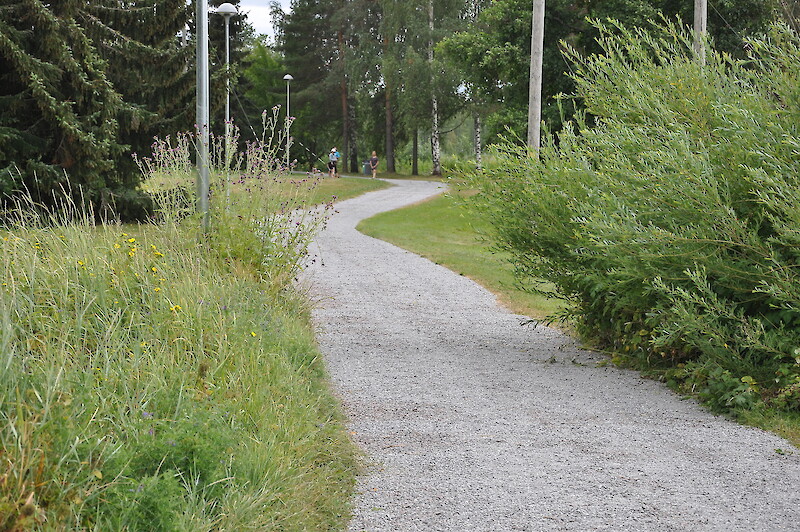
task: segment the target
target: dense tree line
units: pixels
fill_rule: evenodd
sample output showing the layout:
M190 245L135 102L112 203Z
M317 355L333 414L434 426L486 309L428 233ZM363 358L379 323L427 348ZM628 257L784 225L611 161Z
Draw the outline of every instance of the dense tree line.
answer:
M477 138L491 141L508 129L518 134L527 129L528 69L530 52L531 0L338 0L334 2L295 0L288 15L279 11L277 49L285 66L295 77L298 119L295 132L306 149L300 151L310 164L331 145L345 146L351 170L356 170L357 157L380 147L388 170L393 171L396 146L412 143L415 164L419 133L431 139L431 173L439 173L438 131L442 123L457 115L473 115ZM597 51L596 32L588 20L613 18L630 27L645 27L677 18L690 23L693 17L694 0L613 0L596 3L588 0L548 0L546 9L544 93L544 120L555 126L581 102L559 102L554 96L572 91L573 83L562 53L564 43L587 53ZM790 0L714 0L709 3L709 32L715 48L742 58L746 36L762 33L778 13L792 10ZM482 124L488 133L480 136Z
M476 151L508 129L516 133L526 131L531 0L294 0L287 14L273 1L273 14L277 30L275 44L255 37L245 16L231 18L232 115L246 139L260 135L262 111L285 103L283 73L292 73L294 157L304 166L325 164L321 157L333 146L339 147L351 172L370 151L377 150L387 170L394 171L397 149L411 147L414 172L420 152L430 164L422 173L441 172L439 136L444 124L458 116L472 117L476 134ZM129 216L141 211L142 202L135 192L139 177L129 153L146 152L154 137L192 128L194 113L194 5L181 0L0 1L0 194L27 188L39 199L47 198L52 189L69 185L103 210L113 207ZM693 0L547 0L543 118L553 126L580 101L559 103L554 96L571 91L573 82L561 52L564 43L584 52L595 51L594 31L587 18L614 18L629 26L645 26L661 18L692 20ZM711 0L708 25L714 46L735 56L745 55L744 38L761 32L778 15L796 26L798 9L796 0ZM221 17L210 16L212 83L212 129L223 132L224 79L224 25ZM419 148L420 138L430 139L430 146Z

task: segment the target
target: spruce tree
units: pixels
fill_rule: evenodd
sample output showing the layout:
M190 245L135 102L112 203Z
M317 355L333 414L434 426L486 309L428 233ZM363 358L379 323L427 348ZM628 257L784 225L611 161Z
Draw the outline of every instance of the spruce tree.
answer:
M114 160L120 186L114 194L131 196L130 190L139 182L139 172L129 152L148 153L154 136L162 136L190 129L194 121L195 73L193 66L195 50L193 43L189 41L187 31L193 15L193 8L183 0L96 0L85 4L78 18L98 48L107 65L106 75L127 104L120 115L120 141L130 148Z
M339 122L341 114L339 101L340 89L336 80L329 75L330 69L336 55L338 46L336 30L331 28L330 21L336 6L330 2L319 0L297 0L292 3L292 10L279 21L277 36L277 50L283 54L285 70L295 78L291 85L291 114L296 117L292 130L296 148L292 151L292 157L303 163L312 164L331 147L341 145Z
M193 48L186 37L193 9L182 0L97 0L90 2L68 0L46 4L38 0L22 2L0 1L0 169L0 191L8 193L26 186L38 199L47 200L52 190L66 184L105 211L111 209L125 217L141 216L147 201L135 190L141 177L131 157L131 151L147 152L154 137L188 129L192 125L194 92Z
M126 149L117 139L118 125L117 118L125 105L105 74L106 64L78 21L84 4L76 0L68 0L47 4L34 0L19 2L0 0L0 192L9 194L27 187L37 201L48 201L52 191L62 186L93 200L100 200L100 191L120 184L114 173L114 159Z

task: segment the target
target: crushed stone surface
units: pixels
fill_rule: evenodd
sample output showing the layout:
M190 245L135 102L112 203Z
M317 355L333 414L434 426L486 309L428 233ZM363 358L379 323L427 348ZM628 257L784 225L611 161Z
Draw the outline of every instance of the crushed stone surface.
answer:
M316 257L303 276L318 304L314 313L320 344L335 390L343 403L353 436L366 455L366 472L359 478L350 531L800 531L800 451L777 436L712 415L692 401L684 400L657 382L642 379L637 373L600 365L602 356L580 349L567 335L543 326L520 325L526 319L501 308L493 295L472 281L409 252L355 231L359 220L442 193L441 183L391 180L396 186L343 202L312 250Z

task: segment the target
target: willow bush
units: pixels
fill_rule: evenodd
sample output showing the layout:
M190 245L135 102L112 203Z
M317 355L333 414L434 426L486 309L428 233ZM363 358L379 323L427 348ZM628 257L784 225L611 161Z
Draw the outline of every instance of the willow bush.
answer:
M750 42L751 60L738 62L709 49L705 66L695 57L690 36L673 24L631 31L612 22L596 24L603 53L584 57L568 48L566 56L573 64L577 98L586 110L555 135L545 135L539 157L518 142L506 141L494 147L495 166L467 177L470 185L482 190L473 203L491 219L498 247L512 253L520 279L545 279L555 284L554 295L572 301L569 312L581 332L626 358L664 369L672 383L694 392L719 410L765 404L800 411L800 167L800 40L787 29L775 27L768 37Z

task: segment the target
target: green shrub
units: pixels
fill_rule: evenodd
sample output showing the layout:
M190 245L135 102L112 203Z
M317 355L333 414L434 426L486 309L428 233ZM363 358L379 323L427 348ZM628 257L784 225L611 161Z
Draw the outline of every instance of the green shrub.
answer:
M498 164L468 180L482 191L475 204L491 218L499 246L513 254L519 275L554 281L557 295L572 301L571 312L581 330L605 346L653 366L681 366L668 377L697 392L718 408L744 407L765 401L786 408L797 408L797 384L800 371L800 247L799 128L800 106L800 41L790 31L776 27L769 38L752 42L753 59L742 63L709 51L706 66L695 59L689 35L673 26L631 31L613 23L597 24L603 54L584 57L569 49L568 56L575 64L576 98L582 99L589 115L580 115L557 135L545 136L539 157L510 140L494 148Z

